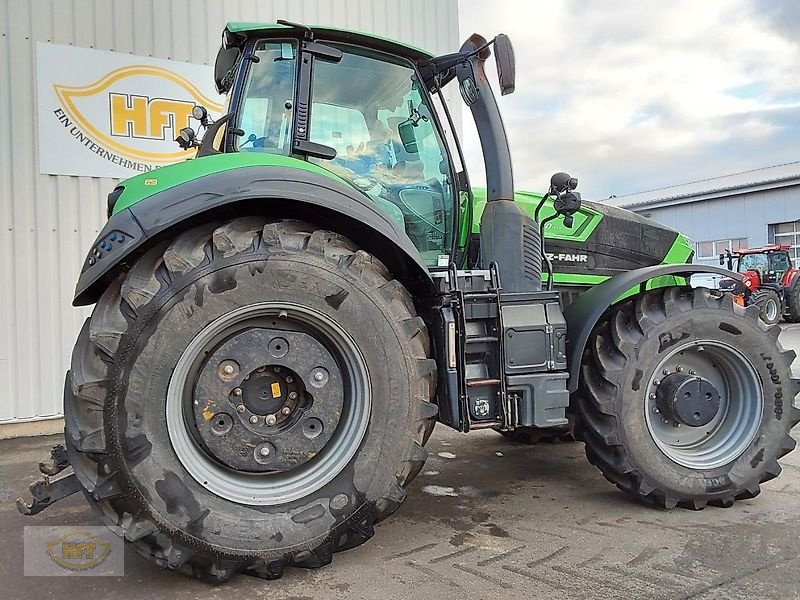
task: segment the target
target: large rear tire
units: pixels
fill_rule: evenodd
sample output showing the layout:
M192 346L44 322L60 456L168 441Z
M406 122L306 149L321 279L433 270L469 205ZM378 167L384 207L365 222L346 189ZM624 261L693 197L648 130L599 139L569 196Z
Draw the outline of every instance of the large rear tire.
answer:
M784 293L788 295L787 301L788 303L788 311L787 320L793 323L797 323L800 322L800 285L796 285Z
M373 536L373 524L393 513L406 497L405 487L421 469L427 454L423 447L434 425L435 362L430 358L428 333L404 287L374 258L340 235L295 221L271 222L259 216L195 228L145 254L107 289L78 338L65 391L66 438L70 460L88 498L109 525L119 526L138 552L160 566L225 581L238 570L274 580L289 566L318 567L329 563L334 552L356 546Z
M764 325L754 307L744 308L734 304L731 296L703 289L669 288L647 292L610 310L593 332L584 355L578 392L576 436L586 444L587 456L615 486L638 498L670 509L677 505L699 510L708 504L730 506L736 499L753 498L760 492L760 484L778 476L781 470L777 460L796 447L788 432L800 419L800 411L793 405L798 381L791 378L790 365L796 353L783 350L777 340L780 327Z

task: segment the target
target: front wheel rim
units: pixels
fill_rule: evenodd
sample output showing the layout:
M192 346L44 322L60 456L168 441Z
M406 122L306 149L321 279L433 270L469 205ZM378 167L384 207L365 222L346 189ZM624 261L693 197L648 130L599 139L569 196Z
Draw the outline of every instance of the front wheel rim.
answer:
M234 502L247 505L279 505L302 498L322 488L344 470L355 455L365 435L371 414L371 388L365 360L351 336L327 315L309 307L291 303L264 302L241 307L221 316L209 324L191 341L178 360L170 380L166 401L167 428L172 446L181 464L198 483L216 495ZM252 323L265 318L293 321L312 331L337 359L346 390L342 412L334 435L322 451L310 461L300 467L281 473L250 473L227 468L209 457L199 446L185 419L186 392L194 385L190 375L209 345L229 331L248 327Z
M768 322L772 323L777 319L778 309L777 304L774 299L768 299L765 306L765 314Z
M695 470L708 470L730 464L745 452L757 435L763 415L764 399L761 381L752 363L741 351L724 342L699 340L679 345L659 362L645 392L645 414L648 430L658 449L668 458L679 465ZM718 408L711 419L701 426L691 426L674 414L665 414L662 398L663 387L659 389L668 378L677 376L697 377L707 388L718 393Z

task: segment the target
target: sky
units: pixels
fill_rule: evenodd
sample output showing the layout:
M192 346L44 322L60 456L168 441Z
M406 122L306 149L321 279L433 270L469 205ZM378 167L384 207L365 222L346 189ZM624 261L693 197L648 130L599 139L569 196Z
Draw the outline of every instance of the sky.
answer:
M487 38L505 32L513 42L516 59L516 92L498 99L511 144L516 188L537 191L546 189L551 173L563 170L579 178L579 189L586 199L597 200L747 170L800 160L800 3L795 0L658 0L579 0L459 0L459 14L462 39L477 31ZM485 182L479 142L466 107L463 114L465 152L472 182ZM492 57L490 77L497 81Z

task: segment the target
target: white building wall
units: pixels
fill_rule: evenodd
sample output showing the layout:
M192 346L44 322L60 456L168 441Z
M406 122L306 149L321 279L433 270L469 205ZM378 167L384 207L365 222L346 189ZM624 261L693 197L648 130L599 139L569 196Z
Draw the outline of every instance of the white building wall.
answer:
M40 175L37 162L35 50L38 41L204 64L213 64L224 24L229 21L270 22L280 18L303 23L320 24L356 29L408 42L438 54L456 50L459 45L457 0L160 0L0 0L0 241L0 423L60 416L64 375L75 338L89 310L71 308L71 298L81 263L105 220L105 197L116 185L115 179Z
M794 221L800 219L800 186L786 186L711 199L680 203L654 207L635 207L635 211L658 222L678 230L695 242L746 238L750 247L762 246L768 244L768 233L770 224ZM714 260L700 262L716 264Z

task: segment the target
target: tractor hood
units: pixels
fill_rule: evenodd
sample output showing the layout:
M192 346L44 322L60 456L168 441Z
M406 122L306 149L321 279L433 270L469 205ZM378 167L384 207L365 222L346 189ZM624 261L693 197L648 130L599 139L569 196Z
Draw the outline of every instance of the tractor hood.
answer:
M545 228L545 248L553 264L555 283L589 285L596 284L612 276L637 268L660 264L691 263L694 249L687 239L678 232L647 218L627 210L599 203L583 200L581 211L575 214L573 228L565 228L562 219L551 221ZM515 201L531 218L542 195L529 192L515 192ZM475 203L473 234L479 234L480 217L486 204L484 189L474 189ZM539 217L543 219L553 214L552 201L547 201Z

